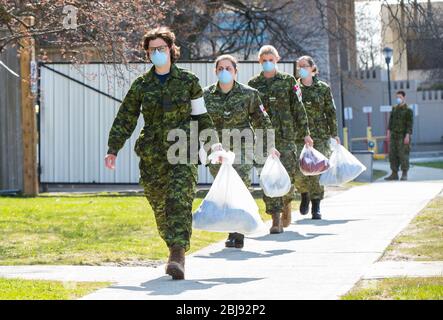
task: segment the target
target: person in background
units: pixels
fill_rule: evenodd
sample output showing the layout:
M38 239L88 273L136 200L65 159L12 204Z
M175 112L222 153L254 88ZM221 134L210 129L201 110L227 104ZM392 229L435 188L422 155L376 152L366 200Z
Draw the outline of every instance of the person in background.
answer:
M387 138L390 143L389 154L390 167L392 172L390 176L389 176L384 179L390 181L399 179L398 171L401 166L402 173L401 180L404 181L408 179L409 161L409 157L413 124L413 112L406 103L406 95L404 91L398 91L396 94L396 104L391 111L388 127Z

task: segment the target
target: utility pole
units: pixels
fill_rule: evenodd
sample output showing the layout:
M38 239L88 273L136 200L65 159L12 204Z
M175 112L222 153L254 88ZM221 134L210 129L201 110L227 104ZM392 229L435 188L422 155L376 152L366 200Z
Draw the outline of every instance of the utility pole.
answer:
M35 106L35 84L36 76L35 53L35 40L30 36L26 36L20 42L20 60L21 82L21 121L23 145L23 194L29 196L36 196L39 192L39 186L37 168L37 128ZM21 28L24 33L28 32L30 27L34 24L34 17L26 17L23 22L29 27L23 26Z

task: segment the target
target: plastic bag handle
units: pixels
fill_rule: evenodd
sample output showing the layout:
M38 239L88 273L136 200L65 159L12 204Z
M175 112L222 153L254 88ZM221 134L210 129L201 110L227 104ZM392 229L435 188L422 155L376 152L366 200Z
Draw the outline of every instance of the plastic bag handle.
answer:
M231 151L219 150L214 152L213 152L208 156L208 160L210 160L212 164L215 164L218 158L220 157L224 159L223 164L228 164L232 165L234 162L235 157L235 153Z

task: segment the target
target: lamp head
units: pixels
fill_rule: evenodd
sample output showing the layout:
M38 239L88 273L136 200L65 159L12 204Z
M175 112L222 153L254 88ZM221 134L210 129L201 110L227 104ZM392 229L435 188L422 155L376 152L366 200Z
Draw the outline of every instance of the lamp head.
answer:
M390 47L385 47L383 50L383 54L385 58L386 63L389 64L393 55L393 49L389 48Z

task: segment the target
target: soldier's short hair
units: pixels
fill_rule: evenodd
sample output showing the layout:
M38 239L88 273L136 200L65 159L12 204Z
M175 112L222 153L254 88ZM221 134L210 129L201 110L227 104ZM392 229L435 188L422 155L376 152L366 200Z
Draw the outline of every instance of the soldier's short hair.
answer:
M267 54L271 54L278 58L280 58L279 54L277 50L274 46L270 45L265 45L261 47L258 54L258 58L260 59L263 55Z
M310 67L313 67L313 73L317 75L319 72L318 68L315 62L312 57L308 55L305 55L298 58L297 61L298 62L302 60L303 60L307 61Z
M161 26L148 31L145 35L143 43L143 48L148 51L150 41L160 38L166 42L170 50L171 63L175 63L179 59L180 55L180 49L175 43L176 38L174 33L169 28L164 26ZM149 60L149 54L147 54L148 58Z
M401 90L397 91L396 94L402 95L404 98L406 95L405 91Z
M219 56L215 61L215 66L216 70L220 61L227 60L231 62L235 70L237 70L237 66L238 62L236 58L234 56L227 54L226 54Z

